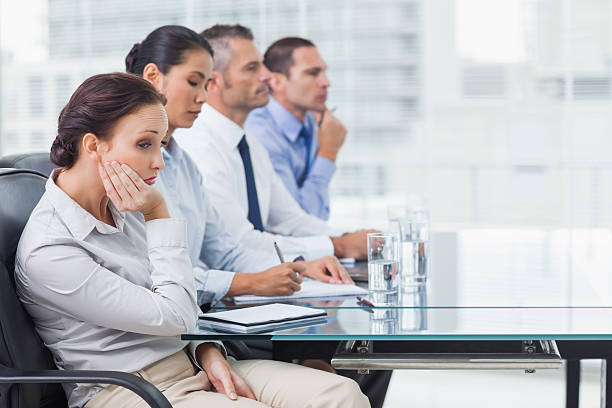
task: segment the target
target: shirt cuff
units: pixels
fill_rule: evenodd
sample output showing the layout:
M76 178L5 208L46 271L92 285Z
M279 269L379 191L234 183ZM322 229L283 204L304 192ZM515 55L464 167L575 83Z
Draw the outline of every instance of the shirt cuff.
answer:
M329 236L332 237L339 237L343 235L348 232L344 229L342 229L334 227L330 227Z
M336 169L335 163L330 160L326 158L321 156L317 156L309 172L309 177L314 175L320 178L322 178L329 183Z
M178 247L187 248L187 231L185 221L180 219L166 218L161 219L157 219L146 222L146 236L149 250L161 247Z
M214 343L223 355L226 360L227 358L227 352L222 342L217 340L205 340L201 341L190 341L187 348L188 354L193 363L201 370L204 371L196 357L196 350L199 345L205 343Z
M301 255L308 261L316 260L326 256L334 256L334 248L333 244L331 240L328 236L311 236L309 237L300 237L300 240L302 240L305 248L307 248L303 254L290 254L297 256Z
M213 302L222 298L226 295L230 288L235 275L235 272L224 271L212 269L204 270L198 267L194 267L193 270L197 290L214 293L214 297Z

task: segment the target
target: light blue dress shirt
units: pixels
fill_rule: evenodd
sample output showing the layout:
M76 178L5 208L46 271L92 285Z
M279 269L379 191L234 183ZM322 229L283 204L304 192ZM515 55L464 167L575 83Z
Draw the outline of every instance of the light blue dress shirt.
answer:
M201 303L216 301L224 296L230 288L235 272L260 272L279 263L272 249L268 252L251 250L238 243L227 231L221 218L208 199L205 188L202 183L202 176L194 162L171 137L167 148L161 150L166 167L159 174L155 186L164 196L171 217L185 220L187 225L189 256L193 266L196 288L201 291L199 301Z
M331 161L317 155L318 149L317 127L315 119L311 112L307 113L303 124L271 96L267 106L253 110L249 115L245 123L245 130L260 141L267 150L276 172L280 176L288 190L305 211L324 220L329 219L329 184L335 171L335 164ZM303 126L307 128L312 138L309 154L310 160L310 169L301 188L298 184L298 180L302 177L306 167L306 156L307 144L303 137L298 137Z

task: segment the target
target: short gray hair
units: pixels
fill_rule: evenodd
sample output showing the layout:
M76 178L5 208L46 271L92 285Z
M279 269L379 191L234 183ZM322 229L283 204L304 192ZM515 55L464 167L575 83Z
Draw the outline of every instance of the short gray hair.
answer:
M231 51L229 47L229 40L233 38L239 38L253 41L254 37L251 30L247 27L237 24L231 25L217 24L202 31L201 35L206 38L213 48L215 56L214 59L214 70L221 73L225 72L231 58Z

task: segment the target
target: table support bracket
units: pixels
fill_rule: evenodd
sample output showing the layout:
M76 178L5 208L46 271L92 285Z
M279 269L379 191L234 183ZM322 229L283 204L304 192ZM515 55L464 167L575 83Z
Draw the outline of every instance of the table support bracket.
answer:
M342 341L331 361L331 365L337 369L357 370L362 373L366 373L370 370L417 369L469 369L492 370L520 369L530 373L538 369L559 369L562 365L562 359L554 340L539 340L542 352L537 351L536 343L531 340L524 341L521 352L513 353L385 353L373 353L373 342L368 340Z

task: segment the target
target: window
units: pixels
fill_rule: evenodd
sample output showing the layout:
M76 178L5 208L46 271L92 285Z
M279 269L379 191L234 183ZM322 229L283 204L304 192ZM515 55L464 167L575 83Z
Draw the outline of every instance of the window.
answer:
M0 0L4 6L0 22L2 113L0 134L1 154L46 149L55 132L58 113L76 87L87 75L123 69L125 53L153 29L164 24L185 24L198 31L216 23L241 23L252 28L262 53L271 42L283 36L304 36L314 41L329 66L330 87L328 104L349 130L331 187L333 223L341 224L356 214L370 226L386 202L417 194L430 206L433 222L508 225L595 225L612 221L612 114L612 78L610 71L612 8L609 1L551 0L442 0L351 1L297 0L219 0L175 2L144 0L98 2L93 0L34 0L20 7L9 0ZM347 204L356 208L355 212L348 211Z
M71 80L69 76L65 75L58 75L55 79L55 111L59 113L67 103L72 91Z
M27 84L28 88L28 102L29 114L31 117L35 117L44 114L44 103L43 99L45 93L43 77L37 75L29 77Z

